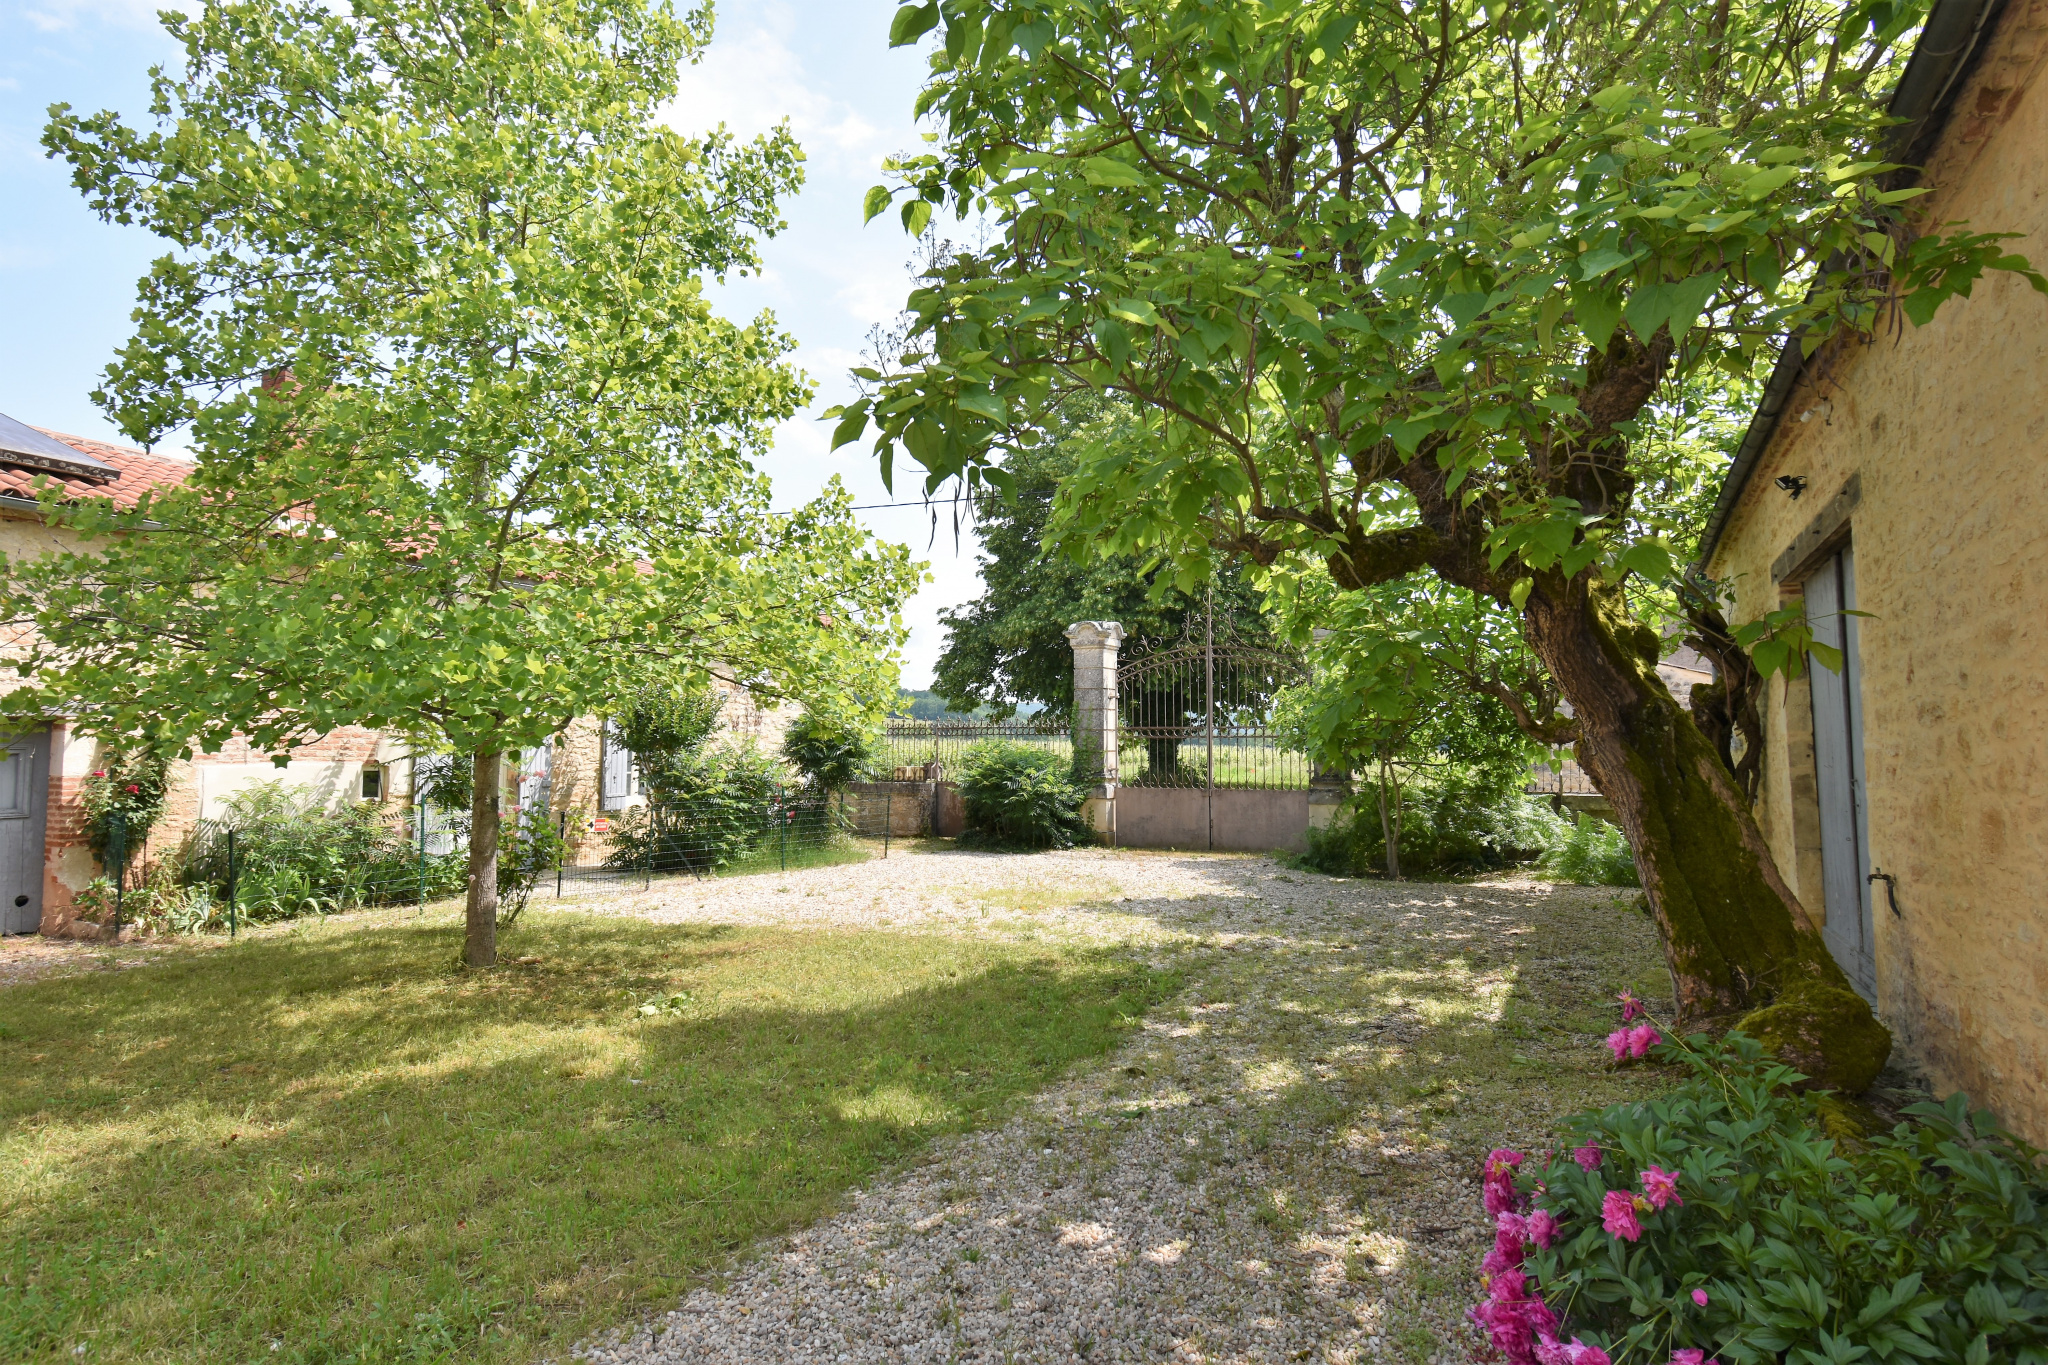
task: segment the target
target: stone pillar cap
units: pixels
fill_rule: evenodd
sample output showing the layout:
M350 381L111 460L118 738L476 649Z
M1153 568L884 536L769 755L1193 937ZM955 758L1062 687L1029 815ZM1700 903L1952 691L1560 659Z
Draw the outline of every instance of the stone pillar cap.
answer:
M1071 624L1064 633L1072 646L1077 649L1089 645L1118 645L1126 636L1120 623L1113 621L1084 621Z

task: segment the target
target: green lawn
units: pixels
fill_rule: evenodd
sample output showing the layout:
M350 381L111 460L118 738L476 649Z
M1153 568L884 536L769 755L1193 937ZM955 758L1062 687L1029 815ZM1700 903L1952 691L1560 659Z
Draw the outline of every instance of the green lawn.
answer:
M177 955L147 967L27 985L0 993L7 1063L0 1081L0 1359L354 1362L528 1359L674 1296L729 1252L826 1211L843 1191L938 1134L986 1121L1077 1059L1105 1051L1174 981L1107 954L918 934L738 930L534 912L502 945L508 964L482 973L457 968L458 930L443 923L333 923ZM680 994L670 1013L641 1015L642 1002Z

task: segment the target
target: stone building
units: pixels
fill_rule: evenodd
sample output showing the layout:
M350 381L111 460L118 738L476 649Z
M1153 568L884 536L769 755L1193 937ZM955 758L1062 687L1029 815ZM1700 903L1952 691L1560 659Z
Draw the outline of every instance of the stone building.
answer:
M2019 276L1995 273L1921 327L1905 325L1827 345L1805 360L1796 342L1784 352L1721 493L1703 555L1709 574L1729 586L1736 622L1802 599L1816 637L1845 651L1845 668L1769 684L1760 822L1779 866L1849 974L1893 1032L1901 1055L1945 1091L1961 1089L2035 1143L2048 1141L2048 922L2040 897L2048 850L2048 302ZM2048 52L2048 6L2037 0L1939 0L1892 103L1901 123L1893 159L1922 168L1921 221L2022 234L2009 248L2048 268L2048 90L2034 90Z
M77 918L77 896L102 872L88 847L80 794L87 777L104 762L104 748L60 716L6 741L7 762L0 769L0 933L33 932L62 936L97 932ZM349 728L292 751L282 769L242 740L173 765L165 815L136 854L138 864L153 858L155 851L176 848L201 818L218 815L231 795L260 782L282 781L331 806L368 795L404 796L410 767L404 747L371 731ZM38 476L54 480L78 498L103 498L131 510L145 492L183 482L191 464L129 447L36 429L0 415L0 553L11 559L78 547L75 535L46 524L33 485ZM26 642L19 637L0 645L0 657L15 655Z
M79 917L79 893L104 873L87 844L80 788L104 759L104 747L58 716L26 733L0 740L0 932L93 937L98 926ZM239 737L216 752L174 762L165 814L136 853L131 872L180 847L199 820L223 815L230 797L259 783L279 782L309 803L332 809L363 799L411 804L414 756L405 741L370 730L346 726L290 751L281 766ZM77 548L76 535L47 525L32 485L39 476L55 480L78 498L103 498L131 510L146 491L183 482L191 464L129 447L33 428L0 414L0 554L12 558ZM502 807L510 816L544 810L551 821L565 819L575 862L598 862L608 850L604 813L642 801L628 755L606 739L604 721L587 716L548 743L510 758ZM794 709L766 707L738 684L722 683L724 728L732 738L778 749ZM0 666L27 642L0 640Z

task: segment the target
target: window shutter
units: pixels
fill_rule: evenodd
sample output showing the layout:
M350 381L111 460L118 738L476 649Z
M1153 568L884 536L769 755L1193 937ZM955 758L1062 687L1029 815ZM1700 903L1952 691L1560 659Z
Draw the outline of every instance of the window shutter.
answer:
M631 755L620 742L615 722L608 720L604 722L601 742L600 809L614 810L623 806L631 792L633 777Z

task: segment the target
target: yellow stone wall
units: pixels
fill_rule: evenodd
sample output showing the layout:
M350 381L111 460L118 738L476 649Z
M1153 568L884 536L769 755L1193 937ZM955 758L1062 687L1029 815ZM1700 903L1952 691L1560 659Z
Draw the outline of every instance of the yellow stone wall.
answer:
M1861 611L1862 697L1871 865L1896 875L1902 915L1892 915L1880 885L1875 898L1878 1009L1908 1058L1944 1092L1961 1088L2035 1143L2048 1142L2048 640L2048 301L2015 276L1997 275L1943 309L1930 325L1822 350L1809 365L1719 545L1711 573L1732 581L1738 622L1799 596L1772 568L1853 476L1861 494L1848 516ZM2015 4L1963 93L1927 176L1939 189L1921 200L1929 221L1967 220L1975 230L2025 233L2009 247L2048 270L2048 91L2036 87L2048 32L2048 3ZM1772 681L1760 818L1781 869L1810 910L1823 916L1808 684ZM1796 501L1773 485L1779 474L1804 475L1810 489Z

